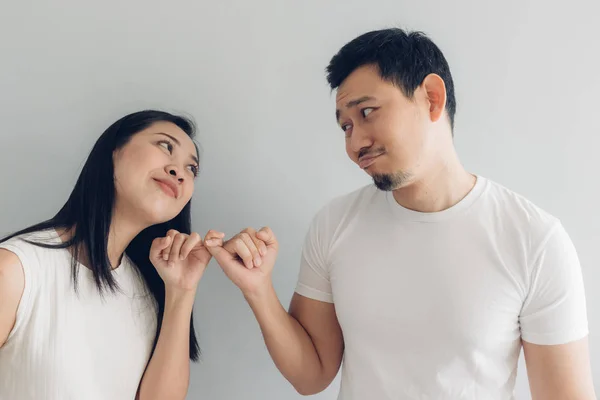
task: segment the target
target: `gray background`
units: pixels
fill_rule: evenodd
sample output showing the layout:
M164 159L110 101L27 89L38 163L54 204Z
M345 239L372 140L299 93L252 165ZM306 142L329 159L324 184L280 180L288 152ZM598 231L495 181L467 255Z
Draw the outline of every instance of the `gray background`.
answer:
M102 131L123 114L151 106L191 114L197 119L204 155L193 207L195 228L201 232L214 228L232 234L246 226L271 225L281 241L281 252L274 274L275 286L286 308L296 280L301 242L311 217L328 200L370 181L345 157L343 133L335 125L334 99L325 82L324 67L340 46L366 30L394 26L425 31L439 44L450 62L457 88L456 146L467 168L514 189L563 220L579 251L586 282L595 383L600 389L600 329L598 279L600 217L596 210L600 195L597 173L600 169L598 109L600 88L599 24L595 21L600 5L596 0L573 0L554 4L544 0L474 1L339 0L335 1L141 1L0 1L0 233L5 233L51 216L67 198L89 149ZM189 399L300 399L275 369L264 346L257 324L240 294L214 264L201 281L195 314L204 354L202 363L193 366ZM524 369L520 370L517 399L529 399ZM329 390L314 398L334 400L339 383L337 379Z

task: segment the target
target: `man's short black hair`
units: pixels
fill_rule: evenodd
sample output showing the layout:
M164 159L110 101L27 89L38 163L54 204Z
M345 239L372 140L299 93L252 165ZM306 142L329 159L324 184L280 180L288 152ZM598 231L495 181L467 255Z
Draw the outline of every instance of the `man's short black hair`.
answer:
M332 89L337 89L350 74L358 68L367 65L376 65L382 78L397 85L407 97L412 98L414 92L423 81L426 76L433 73L438 75L443 79L446 89L446 109L452 129L454 125L454 118L456 110L456 104L453 81L448 64L443 54L434 42L421 32L410 32L397 28L392 28L368 32L347 43L331 60L326 70L328 83Z

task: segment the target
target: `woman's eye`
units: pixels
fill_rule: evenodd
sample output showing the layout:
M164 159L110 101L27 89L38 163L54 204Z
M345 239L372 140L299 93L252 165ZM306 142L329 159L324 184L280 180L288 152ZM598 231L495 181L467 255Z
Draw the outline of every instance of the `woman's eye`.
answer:
M159 145L166 149L169 153L172 153L173 149L173 147L170 142L166 141L162 141L158 143L160 144Z
M374 112L374 108L366 108L361 110L363 117L367 117L373 110Z
M199 172L198 166L194 165L190 165L189 168L192 173L193 173L194 177L198 176L198 170Z

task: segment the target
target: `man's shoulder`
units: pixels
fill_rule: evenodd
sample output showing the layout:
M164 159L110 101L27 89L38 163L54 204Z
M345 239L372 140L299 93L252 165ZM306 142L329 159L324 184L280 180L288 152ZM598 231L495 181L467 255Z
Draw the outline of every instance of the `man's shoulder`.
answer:
M320 208L316 215L318 217L326 214L330 216L342 216L352 210L356 210L373 202L378 196L382 196L384 193L377 189L373 184L370 184L337 196L328 201L325 205Z
M510 189L503 185L494 181L488 180L487 197L488 207L492 207L496 216L504 221L512 224L519 228L529 230L533 233L536 232L542 235L555 227L560 222L558 218L520 193Z
M335 197L327 203L325 205L323 208L339 208L350 207L358 203L363 203L366 201L370 201L376 196L381 195L384 193L377 189L374 184L369 184L361 187Z
M346 225L356 218L359 218L365 209L372 209L373 205L381 201L381 196L385 196L385 193L380 191L372 184L366 185L347 193L334 197L322 206L313 216L311 226L321 232L325 232L331 236L340 227Z

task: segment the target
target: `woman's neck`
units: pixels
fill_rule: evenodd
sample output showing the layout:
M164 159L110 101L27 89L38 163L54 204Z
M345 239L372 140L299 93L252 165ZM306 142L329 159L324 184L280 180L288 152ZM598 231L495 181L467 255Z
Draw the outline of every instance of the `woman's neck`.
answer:
M115 212L112 219L108 239L107 253L111 265L113 269L118 267L121 263L122 256L133 239L146 227L135 223L126 218L122 217L116 212Z
M107 251L108 259L112 269L116 269L121 263L122 257L126 249L132 241L145 227L130 223L128 220L121 218L117 215L113 216L108 236ZM73 236L77 227L75 226L68 228L57 229L60 239L64 242L69 241ZM89 257L85 248L80 248L77 254L77 261L89 268L90 266ZM71 248L70 253L74 253Z

